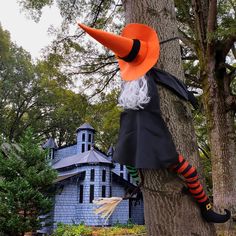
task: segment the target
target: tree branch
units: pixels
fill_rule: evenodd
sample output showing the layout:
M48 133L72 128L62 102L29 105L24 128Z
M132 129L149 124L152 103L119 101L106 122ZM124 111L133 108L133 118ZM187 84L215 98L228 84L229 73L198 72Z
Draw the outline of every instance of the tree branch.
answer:
M208 17L207 26L207 30L208 34L214 33L216 25L217 11L217 0L213 0L209 1Z
M180 35L178 36L183 43L185 45L194 51L195 51L195 47L192 39L187 36L184 32L179 29L178 34Z
M182 60L196 60L199 58L195 55L190 55L188 56L184 56L183 55Z
M233 43L231 50L233 54L235 59L236 59L236 49L234 44Z
M230 65L227 63L221 63L220 66L226 67L228 69L232 72L232 71L236 70L236 67L234 67Z
M97 20L102 8L102 4L104 3L104 0L101 0L98 6L97 7L95 15L93 19L93 21L91 25L91 27L94 27L96 23Z
M236 96L234 95L230 95L226 97L225 102L226 106L226 110L231 110L236 111Z
M234 56L236 56L234 44L236 41L236 35L231 35L231 36L221 42L222 47L223 51L222 49L222 54L224 58L226 57L230 50L231 48L233 53L233 50L232 48L234 48Z
M198 42L201 50L203 53L206 49L206 37L207 39L206 31L206 27L204 15L204 9L202 5L202 1L200 0L193 0L193 8L195 17L196 27L196 39Z
M193 87L194 86L197 88L202 88L200 78L199 78L196 76L195 76L185 73L185 76L187 80L187 82L190 81L194 82L193 83ZM192 84L188 83L191 85L192 85Z
M116 64L118 63L116 62L110 62L106 63L101 63L100 66L99 66L93 70L79 72L82 74L89 74L94 73L103 68L107 66L107 65ZM94 65L86 65L83 67L87 67L92 66Z
M119 70L119 68L117 68L111 72L108 73L112 73L110 77L106 80L105 84L101 87L103 88L97 89L97 91L90 96L89 99L93 98L93 97L102 92L113 78L117 73Z

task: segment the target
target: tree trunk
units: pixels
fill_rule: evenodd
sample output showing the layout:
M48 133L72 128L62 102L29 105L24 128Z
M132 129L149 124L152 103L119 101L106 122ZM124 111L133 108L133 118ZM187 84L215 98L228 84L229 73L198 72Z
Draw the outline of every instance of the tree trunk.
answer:
M175 175L165 170L142 170L144 177L144 185L142 190L144 198L145 220L147 228L147 236L188 236L192 235L207 236L211 236L215 235L215 229L213 225L203 221L197 205L194 201L191 196L185 195L181 192L184 183ZM175 96L169 90L159 87L160 94L162 115L167 124L172 135L178 151L194 165L198 168L198 172L201 172L199 168L199 159L196 140L193 127L191 111L189 105ZM140 1L134 0L124 0L126 23L137 22L146 24L154 28L158 33L160 40L165 40L177 36L177 26L174 8L174 2L171 0L144 0ZM183 71L179 43L175 40L161 45L161 52L159 61L157 66L171 73L177 77L183 79Z
M214 206L219 209L229 208L233 214L235 214L236 200L236 160L235 156L236 150L235 136L234 119L234 112L230 111L227 111L227 107L225 103L225 89L223 85L224 78L217 78L216 73L214 54L208 58L206 75L203 88L204 94L204 103L207 120L209 139L211 149L213 193ZM236 235L235 223L232 220L227 223L221 225L217 227L218 234L230 236Z
M229 208L235 215L236 199L236 160L235 155L236 151L234 117L235 117L234 113L226 103L228 97L230 97L230 81L226 73L226 69L221 66L225 63L226 57L224 50L225 44L222 42L211 36L216 34L217 20L217 1L193 0L193 9L195 21L195 36L197 40L196 51L198 56L203 90L203 100L204 108L207 119L208 137L211 149L212 175L214 207L220 209ZM222 224L217 226L218 235L236 235L236 228L231 219L228 223ZM209 3L208 7L204 6L205 2ZM201 14L205 15L203 18Z

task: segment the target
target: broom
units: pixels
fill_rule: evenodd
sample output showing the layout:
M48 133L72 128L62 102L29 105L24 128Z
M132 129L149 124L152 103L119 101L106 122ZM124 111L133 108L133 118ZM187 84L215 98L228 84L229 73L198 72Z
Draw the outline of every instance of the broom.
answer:
M97 209L95 209L95 214L100 214L101 217L105 219L105 224L110 217L114 211L117 206L123 199L122 197L111 197L109 198L100 198L96 200L93 200L93 202L96 206L97 204Z
M140 191L140 185L135 188L135 189L130 195L130 196L119 197L101 198L94 200L93 201L94 204L97 205L97 209L95 209L95 214L100 214L101 217L105 219L105 224L110 217L118 205L122 200L126 200L132 198L132 196Z

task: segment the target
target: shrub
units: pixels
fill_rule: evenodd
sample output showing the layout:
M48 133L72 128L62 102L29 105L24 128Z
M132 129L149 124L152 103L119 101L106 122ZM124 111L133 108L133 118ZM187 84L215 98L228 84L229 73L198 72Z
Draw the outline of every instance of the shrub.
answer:
M135 235L144 235L146 231L145 226L135 225L128 222L124 225L117 223L117 225L112 227L90 227L83 225L85 224L75 225L71 225L59 224L56 230L53 234L52 236L106 236L110 235L108 236Z
M53 236L92 236L92 228L90 227L85 226L84 224L76 225L72 225L58 224L58 226L56 230L53 234Z

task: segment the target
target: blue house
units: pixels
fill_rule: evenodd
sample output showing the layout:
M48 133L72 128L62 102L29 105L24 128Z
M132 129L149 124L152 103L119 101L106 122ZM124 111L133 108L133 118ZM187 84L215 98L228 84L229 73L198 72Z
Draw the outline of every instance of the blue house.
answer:
M90 125L86 123L77 129L77 142L73 145L66 146L58 148L53 138L48 140L44 147L50 149L50 161L53 168L58 171L58 177L55 182L58 191L55 196L54 207L52 214L54 226L60 222L67 224L78 224L82 222L87 225L93 226L112 225L118 222L125 223L129 220L137 224L144 224L143 201L135 198L127 200L123 200L118 206L107 222L94 212L96 206L92 203L94 199L104 197L111 197L113 196L120 197L124 196L127 190L132 192L135 186L131 179L125 166L112 162L112 148L109 148L108 155L95 148L95 142L94 137L95 129Z

